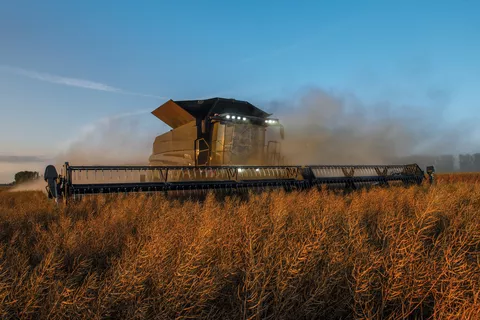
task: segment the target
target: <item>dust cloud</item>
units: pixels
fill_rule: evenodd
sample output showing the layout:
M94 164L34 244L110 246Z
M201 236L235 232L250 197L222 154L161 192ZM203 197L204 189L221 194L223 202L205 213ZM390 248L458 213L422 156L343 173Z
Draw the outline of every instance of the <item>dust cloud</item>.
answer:
M282 151L288 163L295 164L401 164L425 155L438 155L459 152L461 148L468 148L469 130L474 123L464 122L461 130L454 126L449 127L444 124L442 109L448 101L444 92L434 96L432 105L420 106L395 105L386 102L375 105L367 105L350 95L337 95L318 88L310 88L295 99L287 101L276 101L269 104L269 109L276 117L280 118L285 128L285 139L282 144Z
M61 152L45 163L27 166L42 174L48 163L55 166L59 174L63 174L62 167L67 160L71 165L147 165L155 137L168 129L162 127L161 122L150 114L142 112L114 116L99 120L84 127L80 134L70 141L66 142ZM41 176L39 180L23 183L9 189L10 192L23 191L45 191L46 183ZM18 163L11 172L24 170L26 164Z
M451 100L446 90L435 90L428 93L431 103L426 105L398 105L387 101L371 105L364 103L353 95L331 93L316 87L305 89L289 99L257 105L262 109L266 109L280 119L285 128L285 139L282 143L282 152L290 164L390 164L412 162L416 161L417 157L462 152L471 146L469 138L474 122L465 122L460 126L445 126L444 112ZM137 114L127 114L100 120L86 128L80 136L69 144L65 151L58 155L55 160L57 168L67 161L74 165L147 165L155 137L170 129L148 112Z
M159 133L158 131L161 126L156 118L156 127L145 125L153 116L150 114L136 114L119 117L112 117L98 121L84 128L83 132L75 139L69 143L66 148L55 157L55 165L58 169L67 161L72 165L143 165L148 164L148 159L151 153L153 141Z
M7 191L11 192L30 191L43 191L46 195L47 193L46 189L47 183L41 178L36 180L22 183L18 185L16 185Z

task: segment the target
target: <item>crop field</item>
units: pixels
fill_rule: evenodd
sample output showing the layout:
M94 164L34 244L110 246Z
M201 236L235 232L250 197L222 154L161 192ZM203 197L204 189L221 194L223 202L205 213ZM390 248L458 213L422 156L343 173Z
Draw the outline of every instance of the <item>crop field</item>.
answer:
M0 193L1 193L10 189L12 187L8 186L0 186Z
M97 197L63 207L57 207L40 192L0 192L0 319L112 319L190 319L194 318L235 319L480 319L480 174L439 175L436 186L425 185L406 188L382 188L342 195L324 191L312 191L304 193L275 193L254 195L247 201L228 199L220 202L211 197L202 202L178 202L157 196Z

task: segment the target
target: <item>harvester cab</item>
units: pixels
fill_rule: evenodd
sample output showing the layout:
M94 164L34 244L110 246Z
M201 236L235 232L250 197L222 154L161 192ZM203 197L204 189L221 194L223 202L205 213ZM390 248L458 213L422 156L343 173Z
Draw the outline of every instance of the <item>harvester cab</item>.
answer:
M248 102L233 99L214 98L205 100L192 100L176 101L170 100L163 104L151 113L173 129L157 137L153 143L152 154L149 159L150 165L218 166L229 165L282 165L284 160L281 154L281 141L284 137L284 130L278 119L270 118L271 114L266 113Z

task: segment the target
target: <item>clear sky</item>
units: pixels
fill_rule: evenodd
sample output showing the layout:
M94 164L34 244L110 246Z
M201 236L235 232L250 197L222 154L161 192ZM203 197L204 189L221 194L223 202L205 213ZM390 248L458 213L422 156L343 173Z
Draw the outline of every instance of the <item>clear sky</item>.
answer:
M306 86L314 86L352 93L367 102L388 100L397 103L422 104L434 92L441 92L448 97L447 120L480 118L479 90L480 83L480 1L468 0L450 1L161 1L1 1L0 9L0 182L13 179L12 173L29 159L10 157L43 157L58 151L97 120L121 114L136 113L152 110L168 99L189 99L219 96L256 101L282 99ZM154 117L150 116L148 125L161 125Z

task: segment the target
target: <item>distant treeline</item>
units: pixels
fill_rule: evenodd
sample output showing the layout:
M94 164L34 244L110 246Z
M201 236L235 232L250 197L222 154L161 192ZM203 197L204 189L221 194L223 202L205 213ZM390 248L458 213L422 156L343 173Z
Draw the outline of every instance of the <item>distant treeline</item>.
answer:
M416 163L424 169L425 167L430 165L434 165L437 172L480 172L480 153L476 153L474 154L446 155L440 155L436 156L432 155L413 156L405 158L402 160L411 163Z
M0 187L9 187L14 185L14 182L6 184L2 183L4 184L0 184Z
M16 185L27 182L40 179L41 177L39 173L35 171L21 171L16 173L14 177L14 181L10 183L6 183L2 184L0 182L0 187L6 187Z
M39 173L35 171L20 171L22 172L17 172L15 175L15 179L14 184L18 184L23 183L30 181L39 179L40 177Z

